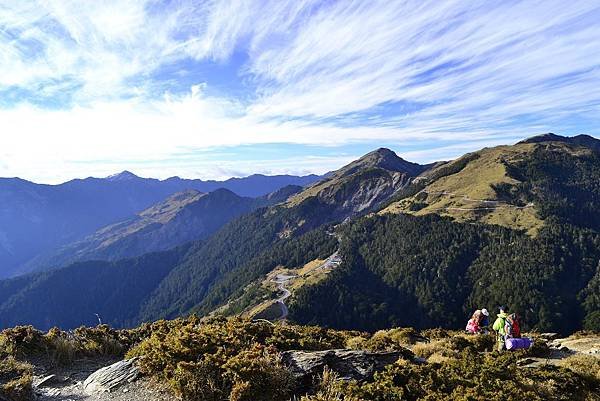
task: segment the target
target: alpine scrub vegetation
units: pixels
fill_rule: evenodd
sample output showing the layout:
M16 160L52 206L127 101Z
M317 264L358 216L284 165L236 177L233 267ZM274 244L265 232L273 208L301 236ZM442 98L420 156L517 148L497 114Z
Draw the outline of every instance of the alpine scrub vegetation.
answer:
M115 331L104 324L95 328L81 327L71 332L66 332L54 328L45 333L28 326L22 326L3 330L0 334L0 399L7 399L13 401L24 401L32 399L32 384L33 366L27 361L32 358L44 360L48 365L70 365L76 358L109 355L121 356L126 349L135 341L140 330L122 331Z
M19 361L12 356L10 356L0 359L0 399L4 397L14 401L25 401L30 399L31 391L33 367L28 363Z
M314 326L274 325L264 322L253 322L237 318L217 318L202 322L196 318L192 318L156 322L147 327L150 334L128 352L127 357L138 357L141 371L167 384L174 393L186 400L243 400L286 401L294 398L304 401L481 400L527 399L536 400L570 400L595 401L600 387L600 380L594 377L579 363L579 369L553 366L518 368L517 361L525 357L542 356L548 349L536 341L537 346L531 350L508 353L491 352L495 341L492 335L471 336L463 333L435 329L419 332L411 328L399 328L379 331L373 334L353 331L337 331ZM401 351L401 358L367 382L339 381L334 372L325 370L320 377L315 377L313 387L308 390L301 388L279 358L280 351L293 350L317 351L334 348L350 348L385 351ZM412 353L426 358L416 360Z
M566 369L548 366L541 368L517 368L517 354L479 354L470 349L465 349L458 356L423 364L406 363L405 361L388 366L385 371L376 374L372 382L363 383L351 382L347 383L339 382L335 383L344 398L339 398L347 401L354 400L386 401L391 400L433 400L437 401L500 400L510 399L543 401L574 400L587 401L598 400L599 383L588 379Z
M142 325L131 330L114 330L105 325L92 328L82 327L71 332L54 329L44 333L29 327L18 327L0 332L0 396L12 401L23 401L31 398L33 367L27 362L41 358L55 364L68 364L77 358L111 354L135 359L140 371L184 401L290 401L375 401L426 400L430 401L479 400L501 401L506 399L598 401L600 392L600 381L597 358L580 356L564 359L558 366L520 367L519 360L547 355L548 347L536 337L536 346L530 350L507 353L493 351L494 335L467 335L461 332L436 329L418 331L412 328L395 328L374 333L334 330L316 326L301 326L221 317L202 320L194 316L169 321L163 320ZM308 389L282 357L284 351L319 351L344 348L399 353L399 358L369 379L361 381L341 379L336 372L327 368L312 377Z
M165 381L177 395L190 400L218 400L227 399L239 401L246 400L289 400L294 391L294 378L280 363L279 352L287 349L320 350L343 347L351 334L317 327L273 325L267 322L252 323L246 320L217 318L201 323L197 317L169 321L158 321L149 326L151 334L128 352L127 357L139 357L140 371Z

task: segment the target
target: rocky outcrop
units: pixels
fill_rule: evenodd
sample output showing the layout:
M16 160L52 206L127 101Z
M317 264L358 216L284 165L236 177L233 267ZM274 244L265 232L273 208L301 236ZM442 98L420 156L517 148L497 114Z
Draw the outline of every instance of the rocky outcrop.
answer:
M310 385L314 377L323 373L324 369L327 368L338 374L341 379L345 380L349 380L353 379L361 381L370 379L375 372L383 370L386 366L395 362L400 358L405 358L410 356L410 351L402 352L398 351L392 352L371 352L359 350L335 349L336 350L316 351L287 351L282 353L282 361L299 381L303 385Z
M139 371L135 364L135 357L134 359L121 361L109 366L100 369L93 373L84 381L83 386L84 392L89 395L110 392L127 383L130 383L136 380L140 375Z
M551 348L559 350L563 352L583 354L594 356L600 358L600 336L596 335L584 336L579 336L576 335L565 338L558 338L553 340L548 344Z

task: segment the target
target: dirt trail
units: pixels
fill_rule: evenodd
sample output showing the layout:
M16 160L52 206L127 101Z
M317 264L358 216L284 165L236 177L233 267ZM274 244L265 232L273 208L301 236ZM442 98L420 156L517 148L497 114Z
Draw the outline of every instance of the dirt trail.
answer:
M518 362L519 366L527 368L530 367L538 367L548 365L560 366L565 358L575 355L588 355L593 357L600 358L600 336L595 335L582 337L572 336L565 338L561 338L550 340L547 343L550 349L550 353L545 358L537 357L530 357L522 359Z
M517 206L503 201L483 199L473 199L468 196L445 191L438 192L422 190L420 193L424 193L428 195L439 195L451 198L458 198L466 202L481 203L487 206L482 206L470 208L466 207L446 207L434 208L430 210L445 210L466 211L485 210L508 209L525 209L534 207L534 203L529 203L524 206Z

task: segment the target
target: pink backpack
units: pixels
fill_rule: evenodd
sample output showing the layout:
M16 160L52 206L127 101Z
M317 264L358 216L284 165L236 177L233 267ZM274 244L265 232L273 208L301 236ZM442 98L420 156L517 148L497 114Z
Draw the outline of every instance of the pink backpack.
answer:
M479 322L477 321L478 320L473 318L469 320L467 325L465 330L471 333L477 333L480 331Z

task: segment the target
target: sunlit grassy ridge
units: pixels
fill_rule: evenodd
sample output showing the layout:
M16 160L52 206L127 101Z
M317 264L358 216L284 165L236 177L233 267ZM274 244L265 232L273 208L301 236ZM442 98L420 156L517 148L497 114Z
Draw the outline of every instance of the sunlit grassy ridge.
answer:
M476 221L524 230L534 235L543 223L536 213L535 205L528 207L511 204L499 196L494 187L503 184L515 185L520 181L509 176L505 163L514 163L525 159L535 148L536 144L519 144L519 145L488 148L476 152L477 158L470 154L435 169L418 179L427 182L423 189L414 195L391 204L380 213L407 213L417 215L423 215L433 213L451 217L459 221ZM434 176L439 170L451 168L464 162L469 159L465 166L454 174L445 175L428 183L428 177Z

